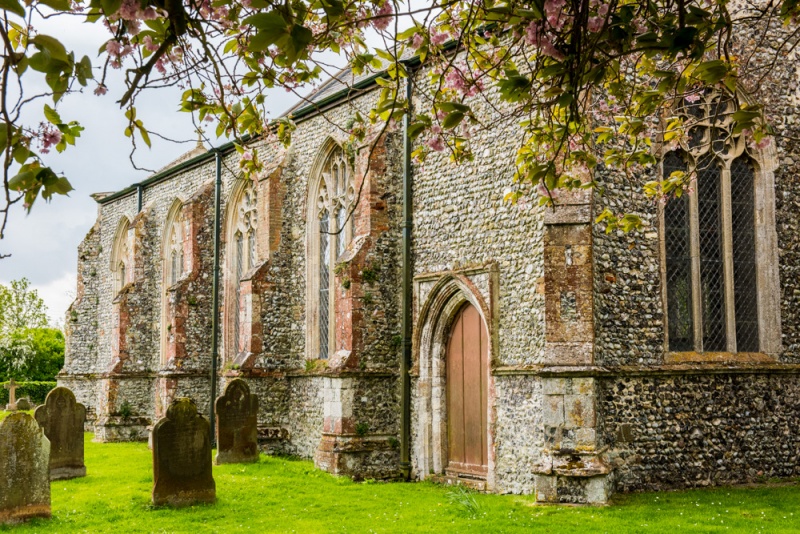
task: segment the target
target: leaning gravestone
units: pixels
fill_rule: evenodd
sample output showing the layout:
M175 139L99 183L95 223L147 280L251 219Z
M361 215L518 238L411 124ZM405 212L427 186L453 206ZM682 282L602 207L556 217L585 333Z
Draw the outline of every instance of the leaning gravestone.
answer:
M188 398L177 398L170 405L165 416L156 423L152 430L154 482L152 501L154 505L162 505L183 506L199 502L215 502L215 483L212 473L212 461L210 437L210 425L207 419L198 413L195 402Z
M259 458L257 425L258 399L256 395L251 393L246 381L236 378L227 385L224 395L216 399L216 431L218 451L215 460L216 464L251 462L257 462Z
M51 444L50 461L50 480L67 479L86 476L86 469L84 461L84 424L86 417L86 411L84 406L76 401L74 394L68 389L64 387L56 387L48 393L45 403L37 408L34 413L35 419L42 427Z
M33 405L29 398L25 397L21 397L23 398L18 399L16 403L17 409L25 411L33 409Z
M50 446L49 441L33 417L25 413L15 413L0 422L0 524L14 522L35 517L51 517L50 497L49 462Z

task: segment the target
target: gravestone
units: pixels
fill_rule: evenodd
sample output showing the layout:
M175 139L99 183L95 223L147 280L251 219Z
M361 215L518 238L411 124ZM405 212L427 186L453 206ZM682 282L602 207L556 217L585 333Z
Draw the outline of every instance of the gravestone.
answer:
M216 399L216 431L218 451L215 460L216 464L251 462L257 462L259 458L257 421L258 407L258 399L256 395L251 393L246 381L237 378L231 381L226 387L224 394Z
M31 410L33 407L33 405L29 398L25 397L22 397L16 401L17 410Z
M4 385L5 389L9 390L9 403L5 406L6 411L17 411L16 398L16 389L19 385L12 379Z
M210 437L210 424L207 419L198 413L195 402L188 398L177 398L170 405L165 416L156 423L152 430L154 483L152 501L154 505L184 506L199 502L215 502L215 484L212 473L212 461Z
M33 417L25 413L15 413L0 422L0 524L15 522L35 517L51 517L50 497L49 462L50 443Z
M56 387L48 393L45 403L36 408L34 415L35 419L44 430L45 434L50 441L51 447L49 464L51 480L67 479L86 476L86 468L84 462L84 424L86 417L85 407L77 402L73 392L64 387Z

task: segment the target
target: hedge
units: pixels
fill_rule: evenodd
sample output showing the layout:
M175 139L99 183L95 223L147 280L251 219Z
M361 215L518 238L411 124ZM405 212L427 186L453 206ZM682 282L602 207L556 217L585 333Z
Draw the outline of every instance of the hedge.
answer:
M57 382L43 381L36 382L32 381L28 382L17 382L16 394L16 398L27 397L35 404L42 404L50 390L57 386ZM4 408L9 401L9 390L5 389L5 385L9 382L0 382L0 407Z

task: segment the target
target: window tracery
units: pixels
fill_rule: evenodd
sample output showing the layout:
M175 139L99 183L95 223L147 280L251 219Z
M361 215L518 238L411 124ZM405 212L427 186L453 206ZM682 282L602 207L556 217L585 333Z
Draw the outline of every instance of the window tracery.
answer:
M309 234L311 238L310 277L310 293L316 296L316 313L310 313L310 330L313 334L310 340L312 344L311 355L316 358L327 359L334 349L330 334L334 329L334 316L333 309L334 295L331 281L334 277L334 268L339 259L345 252L355 233L353 210L355 195L354 181L343 151L338 145L327 157L321 171L316 189L316 198L314 204L313 221L309 221Z
M241 292L241 283L246 273L257 265L257 228L258 224L257 203L257 191L253 182L248 180L237 196L230 221L229 263L230 282L228 286L230 301L228 308L229 318L229 340L228 346L231 358L235 358L240 350L240 332L242 320L242 313L240 308Z
M758 153L748 146L743 135L734 132L732 116L736 108L730 95L710 93L696 102L684 104L678 112L688 126L686 138L679 148L663 155L662 172L665 179L677 171L694 176L693 192L669 201L662 210L667 346L668 351L725 352L758 352L761 348L759 321L759 289L756 259L758 252L756 216Z

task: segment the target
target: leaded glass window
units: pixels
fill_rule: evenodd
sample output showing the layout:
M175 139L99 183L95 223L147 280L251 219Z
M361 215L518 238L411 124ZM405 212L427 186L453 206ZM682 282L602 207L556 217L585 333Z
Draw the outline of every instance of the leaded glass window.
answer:
M167 281L170 286L176 284L182 277L184 273L184 249L183 220L179 212L171 223L168 229L169 235L167 242L168 251L166 251L165 258L169 258Z
M662 158L662 173L665 178L676 172L684 172L694 177L693 192L671 200L664 206L662 217L664 242L667 343L669 351L726 352L755 352L760 350L759 343L756 254L755 185L755 163L742 137L733 134L731 116L736 108L731 98L724 95L709 94L696 103L685 105L680 111L688 129L686 139L679 149L669 152Z
M311 240L309 264L311 268L309 272L309 289L315 300L308 303L311 307L309 322L310 333L308 339L310 345L309 357L327 359L335 349L331 334L334 330L335 315L333 310L334 296L333 279L335 266L346 252L354 234L353 214L355 193L352 174L342 149L337 146L328 156L322 167L316 188L316 200L313 205L315 210L310 213L313 223L309 230Z
M320 218L320 236L319 291L319 358L324 359L328 357L329 349L329 318L330 296L330 274L329 270L330 258L330 238L329 217L327 209L322 211Z
M257 265L258 256L257 249L257 190L252 182L248 181L240 192L232 207L232 212L229 254L228 266L230 278L230 282L227 286L229 291L230 301L227 306L229 320L228 335L230 340L227 344L230 357L234 359L243 348L239 346L241 337L240 330L242 325L241 312L241 287L242 281L246 274Z

